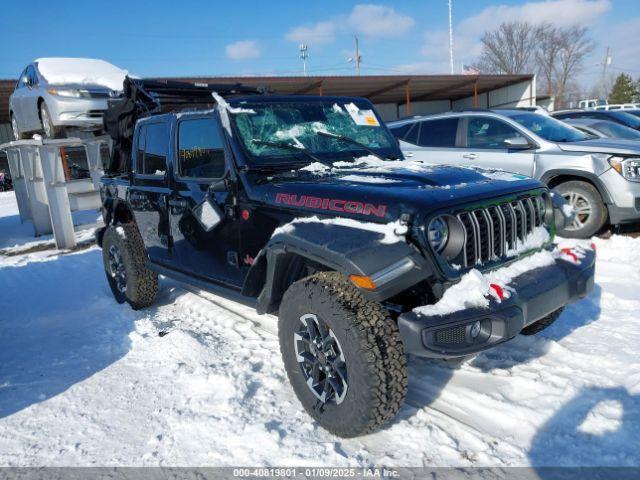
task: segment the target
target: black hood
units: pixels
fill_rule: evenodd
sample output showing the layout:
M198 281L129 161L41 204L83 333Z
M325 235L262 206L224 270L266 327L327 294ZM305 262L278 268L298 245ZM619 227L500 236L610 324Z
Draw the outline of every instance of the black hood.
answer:
M295 172L287 172L270 177L268 183L255 185L252 191L263 201L281 207L292 207L318 214L353 217L370 221L394 221L403 213L415 213L428 214L434 211L472 204L529 191L543 187L539 181L520 175L502 171L440 165L427 165L411 161L399 161L395 167L395 162L384 162L384 166L356 165L330 169L317 164Z

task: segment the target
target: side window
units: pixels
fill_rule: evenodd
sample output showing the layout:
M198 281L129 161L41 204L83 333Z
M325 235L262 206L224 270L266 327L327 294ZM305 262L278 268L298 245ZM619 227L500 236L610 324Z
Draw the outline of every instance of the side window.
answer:
M458 118L447 118L438 120L424 121L422 124L418 140L418 145L426 147L456 147L456 140L458 124Z
M411 127L405 136L404 140L409 143L416 144L417 144L418 140L418 136L420 129L420 122L415 122L417 123L413 123Z
M142 160L142 168L139 173L146 175L164 175L166 171L166 162L168 151L168 142L169 136L168 125L165 123L152 123L144 126L145 132ZM140 155L138 158L138 164L140 164Z
M220 178L224 176L225 170L225 160L222 140L215 122L210 117L200 119L186 120L179 122L178 139L178 173L180 177L197 178Z
M24 88L28 85L27 84L25 81L25 80L27 77L27 69L25 68L20 75L16 88Z
M524 137L517 129L500 120L488 117L469 117L468 121L467 138L467 146L470 148L482 148L489 149L504 148L504 141L511 138L518 137Z
M403 139L407 132L408 132L412 125L411 123L407 123L402 125L393 127L390 129L394 136L399 139Z
M34 86L38 84L37 76L34 68L31 64L27 69L27 76L29 81L29 85Z

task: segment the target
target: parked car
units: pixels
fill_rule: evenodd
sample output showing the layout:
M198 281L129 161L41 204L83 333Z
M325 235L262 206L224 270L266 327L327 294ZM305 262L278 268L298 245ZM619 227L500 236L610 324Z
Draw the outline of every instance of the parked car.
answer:
M9 101L9 111L14 137L18 139L29 138L33 133L42 132L46 137L53 138L63 136L66 127L76 127L86 130L101 130L103 125L102 118L107 106L107 100L122 95L122 84L127 72L103 60L78 58L41 58L28 65L21 74Z
M640 140L640 131L631 128L618 123L613 122L606 120L580 118L578 119L566 119L564 122L584 132L597 138L615 138L631 140Z
M617 224L640 220L640 145L635 141L612 139L592 139L586 134L549 116L518 110L496 110L449 113L393 122L388 126L399 139L403 151L425 161L457 165L475 165L491 168L499 168L540 179L568 200L577 212L574 222L561 231L561 235L568 237L587 238L599 231L606 223Z
M634 103L627 103L623 104L612 104L600 105L593 107L596 110L618 110L637 109L640 105L640 104Z
M588 247L572 254L551 253L556 217L564 223L563 208L556 209L550 191L539 181L526 177L473 169L429 165L406 159L369 100L359 98L259 95L237 86L212 87L135 82L124 89L132 95L106 113L106 123L114 141L114 168L100 181L105 227L97 232L107 280L117 301L139 309L155 303L159 274L254 305L259 313L277 313L281 356L292 387L303 407L322 427L339 436L352 437L375 431L397 414L407 391L406 353L433 358L459 357L490 348L519 335L536 333L555 321L566 304L583 297L593 289L595 252ZM162 95L174 100L177 93L210 102L215 92L216 109L162 113ZM461 302L459 308L437 303L449 290L487 281L487 286L449 294ZM501 286L481 275L499 269ZM472 281L460 286L459 281L467 273Z
M626 111L616 110L563 110L554 112L550 115L560 120L585 118L590 119L605 120L615 122L640 131L640 118Z

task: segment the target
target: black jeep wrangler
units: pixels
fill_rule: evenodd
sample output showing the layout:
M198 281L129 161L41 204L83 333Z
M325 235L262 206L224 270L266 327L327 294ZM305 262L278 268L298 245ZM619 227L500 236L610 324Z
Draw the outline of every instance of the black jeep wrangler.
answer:
M217 293L235 295L254 303L258 312L278 314L282 358L293 389L307 412L324 428L344 438L374 432L395 415L402 404L407 388L406 354L440 358L463 357L489 348L523 333L532 334L554 322L565 305L588 294L593 288L595 253L589 247L559 253L552 244L556 221L566 221L549 191L539 181L503 172L430 165L404 158L396 142L368 100L355 98L268 95L239 85L184 85L172 82L125 80L125 98L114 101L104 120L114 142L110 171L103 177L101 190L105 228L98 232L108 282L117 301L138 309L153 304L158 288L158 273ZM466 285L480 285L474 290L454 289Z

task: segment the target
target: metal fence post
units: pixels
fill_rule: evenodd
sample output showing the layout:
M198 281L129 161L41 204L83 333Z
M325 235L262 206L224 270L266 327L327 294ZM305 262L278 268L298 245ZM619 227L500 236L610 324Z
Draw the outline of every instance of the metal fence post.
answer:
M15 147L5 149L9 164L9 169L11 176L18 206L21 223L32 218L32 215L30 210L28 194L24 172L22 165L20 150Z
M74 233L74 227L66 184L66 180L62 163L59 145L44 145L37 147L38 149L43 171L51 221L56 244L57 248L62 249L72 248L76 245Z
M24 175L26 182L28 197L29 208L34 227L35 236L47 235L52 233L52 229L51 220L47 203L47 193L45 187L42 169L40 164L39 149L31 145L19 145L21 164L24 169Z

